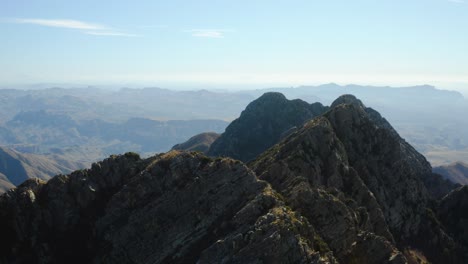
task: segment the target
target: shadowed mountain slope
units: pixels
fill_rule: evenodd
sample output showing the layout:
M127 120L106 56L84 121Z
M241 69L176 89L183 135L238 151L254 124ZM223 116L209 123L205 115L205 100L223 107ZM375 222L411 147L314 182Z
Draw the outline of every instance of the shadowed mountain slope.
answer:
M271 92L263 95L248 105L239 118L235 120L227 127L225 131L211 146L207 155L218 156L227 156L244 161L248 161L253 159L262 152L276 143L284 136L298 127L302 126L304 122L325 112L328 108L319 103L309 104L299 99L293 100L288 100L283 94Z
M468 186L463 186L446 195L440 203L438 210L438 216L440 220L444 225L453 237L457 243L463 244L465 248L464 254L465 260L468 259L468 251L465 250L468 248Z

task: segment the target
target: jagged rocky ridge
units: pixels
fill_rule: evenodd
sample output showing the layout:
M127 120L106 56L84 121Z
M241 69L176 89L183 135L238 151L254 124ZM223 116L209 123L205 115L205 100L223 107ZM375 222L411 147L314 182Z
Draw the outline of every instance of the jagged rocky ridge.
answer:
M306 219L286 206L281 197L266 182L258 180L253 172L240 162L232 159L211 159L201 154L172 151L168 153L143 160L131 153L121 156L114 156L95 165L89 170L78 171L66 176L58 176L46 183L39 180L28 180L16 189L0 197L0 229L1 235L0 262L5 263L196 263L258 263L276 261L280 263L333 263L334 258Z
M422 250L428 258L435 262L447 260L453 255L462 254L445 232L443 227L431 222L434 199L442 196L457 185L445 181L438 175L432 174L430 164L396 133L387 121L374 110L366 107L352 95L339 97L324 115L310 121L301 129L265 152L251 164L258 177L271 183L273 188L281 193L292 208L300 212L315 226L319 226L318 231L340 260L346 263L362 254L354 254L370 245L361 245L364 236L367 244L383 243L389 246L386 251L394 253L386 256L388 261L394 257L395 248L402 250L412 248ZM435 233L434 240L429 242L423 239L427 229ZM447 252L439 254L437 250L444 243L452 246ZM359 258L358 263L383 263L383 258L379 261L372 261L366 258Z
M0 197L0 257L0 262L13 263L224 263L416 263L428 260L433 263L467 263L467 236L465 227L467 196L466 188L458 189L438 200L456 186L433 174L427 161L399 136L377 112L364 106L359 100L349 95L338 98L329 110L279 138L280 142L265 151L247 165L230 158L209 158L199 153L173 151L143 160L134 154L115 156L96 164L90 169L56 177L46 183L36 180L30 180Z

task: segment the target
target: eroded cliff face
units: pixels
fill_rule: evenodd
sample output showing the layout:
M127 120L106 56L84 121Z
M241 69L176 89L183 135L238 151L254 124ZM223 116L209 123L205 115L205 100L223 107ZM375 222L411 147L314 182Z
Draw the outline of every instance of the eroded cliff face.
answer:
M271 147L261 146L263 153L247 165L231 158L209 158L200 153L173 151L145 159L131 153L112 157L94 165L90 169L56 177L46 183L39 180L30 180L0 197L0 243L0 263L259 263L415 263L429 261L433 263L466 263L468 259L465 226L466 188L453 191L439 202L438 199L455 186L445 181L439 182L426 159L400 137L385 119L350 94L337 99L328 111L279 136L277 143ZM285 99L274 96L277 100L262 101L262 109L274 109L278 101L282 106ZM252 140L250 136L236 137L237 139ZM261 126L253 138L266 126Z

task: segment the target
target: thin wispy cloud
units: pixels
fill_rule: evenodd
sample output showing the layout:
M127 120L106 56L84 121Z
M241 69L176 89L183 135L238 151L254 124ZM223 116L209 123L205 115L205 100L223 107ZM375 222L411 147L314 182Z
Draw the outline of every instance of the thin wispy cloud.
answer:
M186 31L189 32L193 37L210 38L224 38L224 33L229 32L230 32L230 30L218 29L194 29Z
M60 19L14 19L11 21L15 23L28 24L32 24L51 27L57 27L74 29L93 30L104 30L108 28L106 27L98 24L94 24L76 20Z
M454 3L461 4L465 3L465 0L447 0L450 2Z
M138 27L143 28L149 28L162 29L166 29L170 27L167 25L143 25Z
M120 32L108 31L87 31L83 33L90 35L103 36L114 36L131 37L139 37L142 35L124 33Z
M131 37L135 37L140 36L135 34L126 33L111 27L105 25L93 23L86 22L77 20L65 19L42 19L20 18L10 19L9 22L20 24L30 24L48 27L54 27L71 29L76 30L81 30L82 33L90 35L103 36L108 36Z

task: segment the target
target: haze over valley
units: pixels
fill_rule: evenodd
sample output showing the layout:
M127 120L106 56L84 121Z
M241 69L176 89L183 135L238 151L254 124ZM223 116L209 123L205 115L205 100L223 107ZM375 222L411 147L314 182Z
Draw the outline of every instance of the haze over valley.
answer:
M214 91L204 90L182 91L154 88L131 89L127 88L116 90L85 88L57 88L30 90L0 89L1 110L0 119L0 143L3 148L22 153L40 155L55 162L77 164L71 168L84 168L112 154L120 154L130 151L137 152L144 156L167 151L173 146L184 141L197 134L204 132L222 133L229 123L237 117L249 102L267 92L275 91L283 93L289 99L301 99L309 103L319 102L327 105L340 95L346 93L355 94L384 115L400 134L404 138L426 157L433 166L445 165L455 162L466 162L468 157L468 127L468 122L464 117L464 113L468 112L468 102L459 92L442 90L428 85L409 87L381 87L350 85L342 86L333 83L317 86L307 86L235 91ZM53 170L49 177L58 171Z

